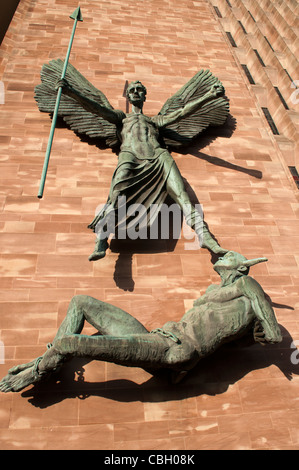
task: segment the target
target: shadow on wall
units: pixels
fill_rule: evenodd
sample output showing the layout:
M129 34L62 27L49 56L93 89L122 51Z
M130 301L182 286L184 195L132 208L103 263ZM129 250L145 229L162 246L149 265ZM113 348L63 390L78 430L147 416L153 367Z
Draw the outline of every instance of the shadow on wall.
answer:
M0 19L1 17L0 24L0 46L6 33L11 21L13 17L20 0L10 0L8 1L2 1L0 5Z

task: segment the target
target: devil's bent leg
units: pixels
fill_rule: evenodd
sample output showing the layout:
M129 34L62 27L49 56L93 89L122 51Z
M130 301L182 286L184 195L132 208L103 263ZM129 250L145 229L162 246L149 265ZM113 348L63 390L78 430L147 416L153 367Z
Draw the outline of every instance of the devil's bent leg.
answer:
M85 295L78 295L73 297L68 308L67 314L56 334L53 344L54 344L56 340L68 335L81 333L85 320L102 334L114 335L146 333L148 332L147 330L139 321L123 310L110 304Z
M64 353L60 354L56 346L58 341L64 338L74 335L79 335L83 328L85 321L96 328L102 334L114 335L148 333L147 329L137 320L129 314L121 309L110 304L101 301L89 296L81 295L76 295L70 302L66 316L61 325L53 341L51 348L47 350L41 358L38 367L39 371L47 372L52 370L59 366L66 360L68 355Z

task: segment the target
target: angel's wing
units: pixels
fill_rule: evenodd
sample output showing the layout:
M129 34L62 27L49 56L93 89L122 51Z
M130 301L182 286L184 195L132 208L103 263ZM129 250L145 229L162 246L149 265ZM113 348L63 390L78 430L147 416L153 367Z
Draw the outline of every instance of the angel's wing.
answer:
M115 125L98 116L86 111L78 102L62 93L58 113L72 130L81 134L94 138L104 139L107 146L112 148L119 144ZM41 71L41 83L35 87L35 97L40 111L49 113L53 113L57 96L56 83L61 77L64 61L60 59L55 59L48 64L44 64ZM69 62L65 77L71 86L83 94L101 105L113 110L113 108L104 94L96 88L73 66Z
M175 147L189 144L195 137L202 132L209 126L216 126L224 124L227 118L229 111L229 105L228 101L224 96L220 96L207 101L194 113L186 116L179 120L160 129L160 133L166 144ZM160 111L158 115L165 115L183 108L189 102L202 97L209 91L213 85L221 83L209 70L200 70L195 76L176 93L168 99Z

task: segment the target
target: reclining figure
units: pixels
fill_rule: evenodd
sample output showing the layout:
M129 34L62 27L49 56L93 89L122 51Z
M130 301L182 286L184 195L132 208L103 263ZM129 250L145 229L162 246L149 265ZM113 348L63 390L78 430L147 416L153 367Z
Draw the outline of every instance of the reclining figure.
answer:
M221 277L221 285L210 285L205 294L195 301L193 307L177 322L169 321L160 328L150 331L132 316L119 308L85 295L78 295L72 298L66 315L53 341L43 355L29 363L13 367L0 383L0 391L5 392L13 391L17 392L30 385L44 380L67 360L73 357L85 357L133 367L140 367L152 372L161 369L168 369L172 371L173 382L177 383L203 358L212 353L224 343L235 340L246 334L252 334L254 341L261 343L276 343L282 340L281 333L273 310L267 299L261 286L248 274L250 267L267 259L263 258L248 260L242 255L230 250L214 264L214 269ZM97 329L100 334L92 336L80 334L86 321Z

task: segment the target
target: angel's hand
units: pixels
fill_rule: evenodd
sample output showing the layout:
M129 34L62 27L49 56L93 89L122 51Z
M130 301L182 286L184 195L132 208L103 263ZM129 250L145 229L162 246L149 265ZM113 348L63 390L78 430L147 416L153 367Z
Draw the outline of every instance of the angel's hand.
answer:
M217 98L215 97L222 95L224 91L224 89L221 83L215 83L211 88L210 92L209 92L211 96Z
M62 88L63 93L67 94L71 91L72 87L71 86L65 78L61 79L60 79L57 81L55 89L58 90L60 88Z

